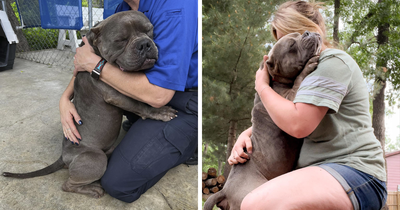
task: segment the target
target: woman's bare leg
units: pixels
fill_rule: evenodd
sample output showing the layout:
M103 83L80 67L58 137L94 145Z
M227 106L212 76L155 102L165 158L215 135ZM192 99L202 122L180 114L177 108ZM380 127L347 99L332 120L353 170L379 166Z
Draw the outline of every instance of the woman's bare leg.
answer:
M307 167L287 173L271 180L254 190L245 197L241 205L242 210L250 209L254 210L259 209L289 210L294 209L298 209L333 210L352 210L353 208L352 204L347 194L341 185L333 176L323 169L319 167Z

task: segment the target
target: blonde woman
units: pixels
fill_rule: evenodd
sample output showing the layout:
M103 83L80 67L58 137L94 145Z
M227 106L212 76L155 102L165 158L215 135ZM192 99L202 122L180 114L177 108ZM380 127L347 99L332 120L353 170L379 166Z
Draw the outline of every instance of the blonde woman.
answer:
M292 136L304 139L296 170L273 179L260 186L246 196L241 205L241 209L272 209L276 210L301 209L332 209L339 210L362 209L379 210L385 204L387 193L385 184L386 178L383 151L379 142L374 135L369 112L369 98L366 85L360 69L354 60L345 52L332 48L326 37L324 19L318 10L321 8L319 3L310 3L302 1L284 3L279 7L274 16L272 23L272 33L276 40L289 33L296 32L302 33L307 30L320 33L324 40L317 69L304 80L293 102L287 100L276 93L269 86L270 79L266 69L259 69L256 74L255 88L269 114L277 126ZM242 148L251 153L252 147L250 138L252 131L251 127L240 135L228 160L229 164L245 163L248 157ZM268 57L264 56L264 63Z

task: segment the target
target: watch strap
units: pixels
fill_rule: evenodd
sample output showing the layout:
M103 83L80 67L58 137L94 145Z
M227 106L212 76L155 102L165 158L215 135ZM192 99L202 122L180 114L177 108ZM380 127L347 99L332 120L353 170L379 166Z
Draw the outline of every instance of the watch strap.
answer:
M97 64L96 67L92 70L91 75L94 79L98 80L100 76L101 72L105 65L107 61L106 60L102 58Z

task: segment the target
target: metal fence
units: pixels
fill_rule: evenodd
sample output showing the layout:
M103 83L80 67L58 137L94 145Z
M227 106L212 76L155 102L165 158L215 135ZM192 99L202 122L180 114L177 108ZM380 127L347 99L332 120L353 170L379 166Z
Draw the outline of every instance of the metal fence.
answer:
M103 0L82 0L82 13L83 27L79 30L49 29L43 29L41 26L39 6L38 0L7 0L7 13L11 23L13 26L19 40L16 51L16 57L33 61L66 70L73 70L73 58L75 54L75 50L81 41L81 37L89 31L89 20L92 19L92 26L103 19ZM71 13L71 7L65 6L57 10L58 13ZM91 18L88 7L92 3L92 7Z

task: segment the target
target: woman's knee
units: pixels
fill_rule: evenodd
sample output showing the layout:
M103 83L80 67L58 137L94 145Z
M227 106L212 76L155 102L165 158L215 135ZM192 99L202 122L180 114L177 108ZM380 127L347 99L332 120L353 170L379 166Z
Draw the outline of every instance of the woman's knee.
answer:
M243 210L248 210L252 209L253 210L257 206L257 202L255 198L252 193L249 193L243 200L241 204L241 205L240 209Z
M262 202L260 201L266 199L266 197L260 194L251 192L247 195L246 195L241 204L240 210L254 210L261 209L265 210L272 209L280 209L277 205L281 202L275 202L275 196L272 195L268 196L268 198L269 202Z
M126 191L120 186L126 186L121 181L105 174L102 178L101 180L101 184L105 191L111 196L115 198L125 202L130 203L135 201L140 197L139 190L134 190Z

